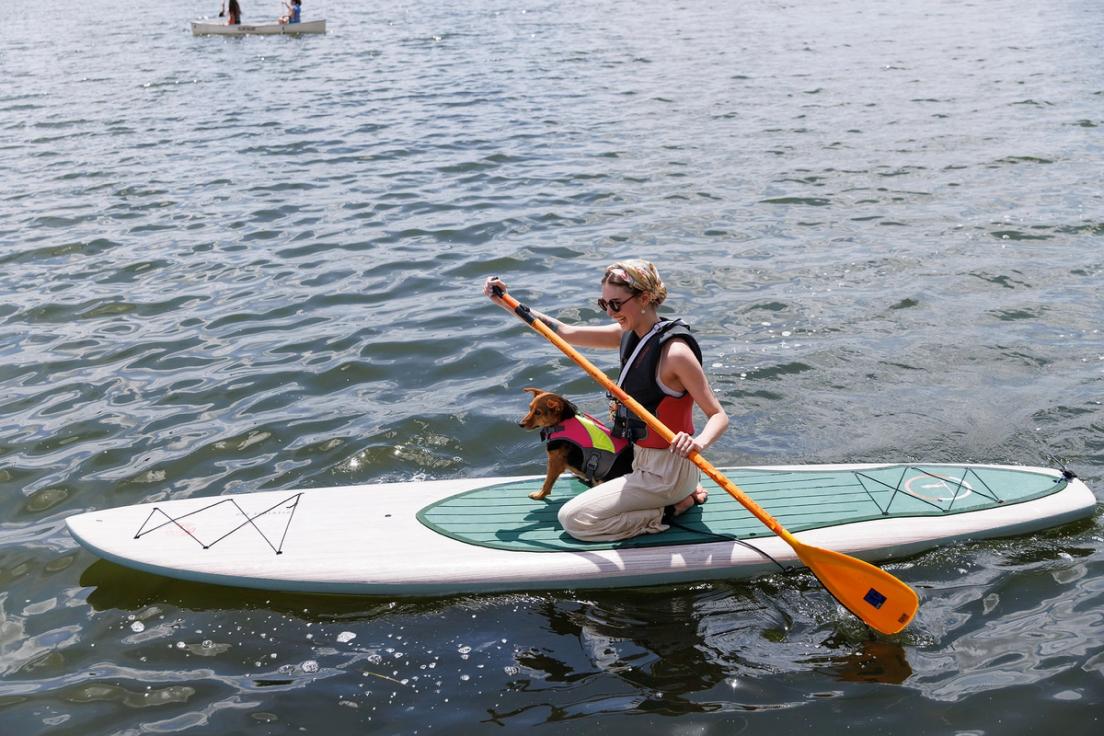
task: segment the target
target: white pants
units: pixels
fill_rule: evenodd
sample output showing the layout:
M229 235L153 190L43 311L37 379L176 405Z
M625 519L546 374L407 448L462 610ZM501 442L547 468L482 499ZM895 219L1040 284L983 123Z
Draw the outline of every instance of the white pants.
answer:
M669 527L661 521L665 506L677 503L693 493L700 480L700 471L693 462L666 449L646 448L635 446L632 473L596 486L573 498L562 506L558 514L559 522L568 534L581 541L613 541L665 531Z

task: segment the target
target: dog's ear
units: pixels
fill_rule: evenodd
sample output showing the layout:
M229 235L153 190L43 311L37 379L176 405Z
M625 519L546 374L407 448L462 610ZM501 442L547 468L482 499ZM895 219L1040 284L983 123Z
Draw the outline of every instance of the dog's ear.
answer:
M534 397L546 392L541 389L534 387L526 387L522 389L522 390L533 395Z

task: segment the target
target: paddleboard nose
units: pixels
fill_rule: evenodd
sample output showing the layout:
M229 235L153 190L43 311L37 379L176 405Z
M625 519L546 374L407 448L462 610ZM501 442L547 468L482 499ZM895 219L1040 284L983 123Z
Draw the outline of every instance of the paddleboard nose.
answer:
M83 547L93 553L99 553L99 548L90 543L90 539L96 536L96 528L103 522L98 512L86 512L66 517L65 522L70 535Z

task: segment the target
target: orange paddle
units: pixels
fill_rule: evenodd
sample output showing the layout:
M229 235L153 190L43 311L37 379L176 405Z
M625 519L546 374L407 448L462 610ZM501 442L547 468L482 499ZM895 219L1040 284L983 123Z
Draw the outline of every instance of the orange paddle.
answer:
M917 594L907 585L886 571L851 556L803 543L787 530L772 516L698 453L694 451L689 457L700 469L764 524L793 548L798 557L841 604L872 628L884 634L894 634L904 629L917 613L919 603ZM545 324L533 316L530 310L497 286L492 290L515 314L556 346L664 439L669 442L675 437L673 432Z

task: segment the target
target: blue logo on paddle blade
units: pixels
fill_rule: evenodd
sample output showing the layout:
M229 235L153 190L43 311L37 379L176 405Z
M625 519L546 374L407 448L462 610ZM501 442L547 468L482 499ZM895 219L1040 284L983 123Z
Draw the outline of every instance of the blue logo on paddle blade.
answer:
M872 587L864 597L864 601L866 602L876 609L880 609L887 599L888 598Z

